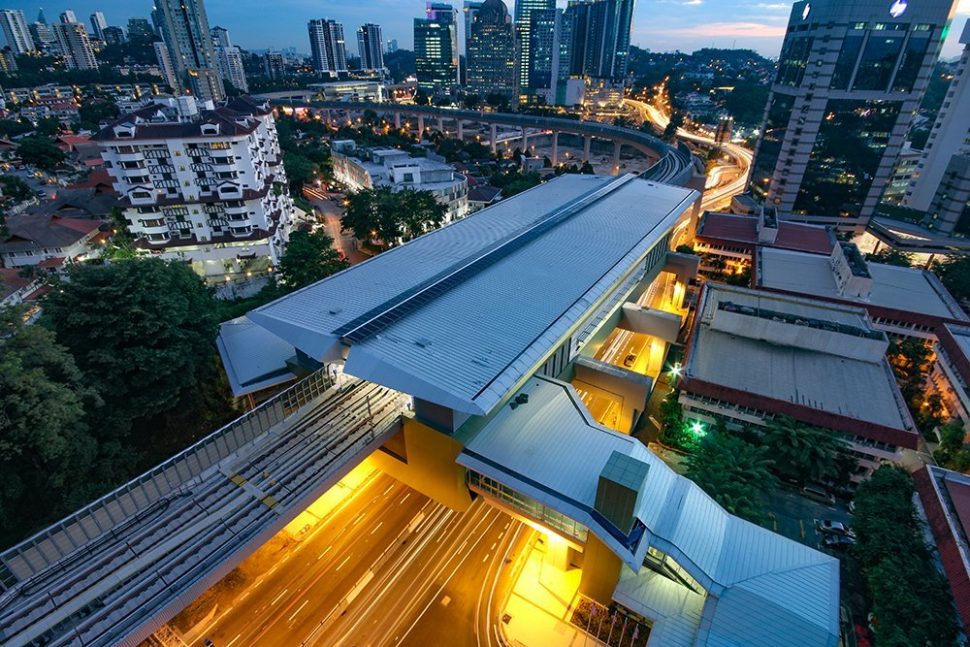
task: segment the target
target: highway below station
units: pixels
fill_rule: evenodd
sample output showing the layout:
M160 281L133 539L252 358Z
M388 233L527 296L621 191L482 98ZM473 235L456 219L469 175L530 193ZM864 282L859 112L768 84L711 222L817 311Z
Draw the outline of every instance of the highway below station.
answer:
M353 492L298 543L292 546L268 569L232 599L221 599L213 618L190 644L202 646L207 638L217 647L238 647L252 645L320 645L330 646L385 645L495 645L500 605L511 585L502 567L522 550L530 530L509 516L479 500L462 514L444 507L380 472Z

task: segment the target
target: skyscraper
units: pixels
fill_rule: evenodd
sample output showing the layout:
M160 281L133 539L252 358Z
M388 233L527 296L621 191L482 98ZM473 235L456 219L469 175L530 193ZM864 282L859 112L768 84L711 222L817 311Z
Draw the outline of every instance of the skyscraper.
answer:
M125 42L125 35L122 28L115 26L108 26L103 31L104 40L107 45L119 45Z
M56 46L56 39L53 32L48 24L40 22L35 22L28 25L28 30L35 47L40 50L44 50L50 47Z
M0 31L3 37L3 45L9 46L16 56L34 50L35 46L29 32L23 12L19 10L0 10Z
M225 91L219 73L205 8L203 0L156 0L156 9L160 12L164 39L180 82L184 84L186 79L193 94L202 100L222 101L225 97ZM151 29L147 20L141 20L150 37ZM133 20L129 20L129 38L134 38L131 31Z
M218 26L211 30L214 52L219 65L219 72L222 79L231 83L233 87L243 92L248 92L248 84L243 66L242 54L238 46L234 46L231 42L228 30Z
M468 49L472 33L472 25L478 10L484 3L482 0L464 0L463 7L463 27L464 31L462 36L463 38L466 57L468 54Z
M141 18L129 18L128 23L128 39L136 41L139 40L149 42L153 40L155 36L155 32L151 24L148 20ZM171 13L176 16L178 20L188 20L195 21L194 15L196 6L201 6L204 16L204 6L201 0L193 0L186 5L186 9L184 17L180 16L183 12L179 9L168 12L160 8L155 11L161 11L164 20L165 13ZM166 0L170 3L174 0Z
M98 64L84 25L77 22L63 22L53 25L53 30L65 62L68 67L74 69L98 69Z
M834 225L845 231L862 231L872 214L893 171L893 167L938 56L943 35L954 10L954 0L931 0L909 4L904 0L845 3L841 0L798 0L793 6L748 184L755 198L777 208L783 217Z
M398 43L397 39L390 39L387 41L385 53L392 54L398 51Z
M634 8L634 0L570 0L567 11L572 23L573 45L571 71L573 75L619 83L623 83L628 65L632 19Z
M264 56L264 72L270 79L279 80L285 78L285 66L283 54L277 51L267 51Z
M514 75L515 46L511 18L503 0L485 0L475 8L466 47L466 85L469 92L477 94L484 98L490 94L501 94L511 99L515 90ZM466 17L469 9L467 1L465 5Z
M418 86L420 90L430 94L449 93L459 81L457 28L458 18L457 10L451 5L442 3L427 3L426 18L414 18L414 37Z
M926 212L923 224L929 228L945 234L954 234L964 237L970 236L970 86L970 19L964 25L960 40L964 49L945 99L916 168L904 200L906 206Z
M313 68L317 74L334 77L347 71L346 52L343 25L332 20L326 19L315 19L308 22L308 30Z
M516 0L515 8L516 52L516 73L517 95L520 100L528 101L534 93L530 85L532 78L532 70L540 69L547 70L551 67L551 61L541 61L537 60L531 48L533 42L544 40L545 36L533 33L532 12L545 10L550 11L555 9L555 0ZM548 21L540 21L539 26L546 26ZM548 25L550 32L547 36L551 37L552 26Z
M157 61L163 77L167 85L174 90L178 90L181 85L167 46L164 41L157 41L153 43L153 48L155 52Z
M382 45L382 31L379 25L369 23L361 26L357 32L358 47L361 60L361 70L380 70L384 68Z
M59 18L61 23L77 23L78 21L75 12L72 10L66 10L60 14Z
M104 38L103 30L108 26L104 14L98 11L91 14L89 19L92 27L92 35L103 42Z

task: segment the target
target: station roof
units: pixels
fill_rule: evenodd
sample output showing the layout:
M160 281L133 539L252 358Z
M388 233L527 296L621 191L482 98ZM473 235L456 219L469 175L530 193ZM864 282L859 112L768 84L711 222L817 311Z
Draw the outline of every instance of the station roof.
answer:
M642 267L646 254L658 244L665 245L668 232L699 196L695 191L641 180L631 175L620 177L565 175L416 239L249 313L250 319L320 362L346 358L347 373L468 414L483 415L541 363L599 302Z
M694 391L693 381L728 389L779 403L825 413L844 421L844 430L867 436L865 423L880 429L895 430L908 436L914 433L912 420L903 402L885 354L888 344L886 334L872 329L864 308L717 284L707 284L701 301L684 371L687 391Z
M876 263L867 263L868 271L872 279L871 291L868 299L864 300L840 294L833 271L828 258L820 255L762 247L758 254L757 277L759 287L834 299L941 318L965 321L970 320L953 297L932 273L922 269L901 267Z
M520 392L528 395L528 403L504 407L468 442L457 463L505 485L586 525L638 575L648 545L669 554L712 595L707 596L705 616L711 618L710 627L692 626L688 619L671 628L672 635L693 632L689 645L771 645L786 644L832 646L838 644L839 561L730 514L690 480L677 474L636 439L600 426L591 417L571 385L544 377L531 377ZM648 465L634 516L647 528L639 544L630 548L621 546L593 513L599 476L615 451ZM648 592L634 584L620 582L625 604L633 604Z
M296 377L288 368L287 361L294 356L293 346L282 340L263 328L254 324L245 317L239 317L220 324L220 331L216 342L233 394L238 397L292 380Z

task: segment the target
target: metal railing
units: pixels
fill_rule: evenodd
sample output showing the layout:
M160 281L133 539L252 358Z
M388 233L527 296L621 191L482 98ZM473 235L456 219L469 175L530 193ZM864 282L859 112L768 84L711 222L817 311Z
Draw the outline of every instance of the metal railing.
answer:
M236 451L320 396L335 384L324 367L306 378L162 463L88 505L0 554L0 587L5 589L39 574L68 557L81 552L95 542L146 511L169 502L190 481L232 455Z

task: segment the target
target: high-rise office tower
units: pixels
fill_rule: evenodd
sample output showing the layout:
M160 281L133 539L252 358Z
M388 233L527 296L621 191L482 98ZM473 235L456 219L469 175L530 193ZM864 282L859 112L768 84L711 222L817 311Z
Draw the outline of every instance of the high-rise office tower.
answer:
M427 3L426 18L414 18L414 40L418 86L420 90L430 94L450 93L459 81L457 26L459 14L452 5L441 3Z
M225 97L225 90L219 74L205 7L202 0L156 0L156 8L161 14L163 37L176 72L182 85L187 81L192 93L201 100L222 101ZM142 20L150 38L151 30L147 20ZM131 31L132 21L129 20L129 38L134 39Z
M104 40L107 45L119 45L125 42L125 35L122 28L115 26L108 26L103 30Z
M227 29L217 26L211 30L214 52L219 65L219 72L222 79L229 82L234 87L243 92L248 92L248 84L243 65L242 53L239 47L233 45Z
M748 184L754 198L777 208L782 217L834 225L845 231L861 231L869 220L893 171L894 165L939 53L943 34L954 12L954 0L929 0L919 3L902 0L884 0L848 3L841 0L798 0L793 6Z
M943 234L954 234L964 237L970 236L970 86L970 19L964 25L960 40L964 48L948 91L906 192L904 205L927 213L922 224Z
M517 88L516 94L519 100L529 101L534 94L534 90L530 86L533 70L548 70L551 66L551 61L542 61L537 59L531 48L532 43L547 37L551 38L552 25L548 25L548 21L542 21L537 25L549 27L550 33L546 35L533 34L533 27L532 12L545 10L550 11L555 9L555 0L516 0L514 17L516 36L516 68L515 72Z
M89 38L83 24L76 22L64 22L53 25L53 30L65 62L68 67L74 69L98 69L98 64Z
M343 25L332 20L326 19L315 19L308 22L308 30L313 68L317 74L334 77L347 71L346 52Z
M163 77L167 85L174 90L178 90L181 85L168 48L164 41L155 41L153 45L157 61Z
M36 48L29 32L23 12L19 10L0 10L0 31L3 37L3 45L9 46L15 55L24 54Z
M103 30L108 26L104 15L102 12L98 11L91 14L89 19L92 27L92 35L98 39L104 41L104 35Z
M47 24L47 21L43 8L39 8L38 12L37 21L38 22L45 24Z
M264 72L266 76L274 80L284 79L285 75L285 64L283 54L277 51L267 51L264 56Z
M623 83L628 65L634 0L570 0L567 13L572 23L573 39L571 70L573 75L618 83Z
M501 94L511 99L515 90L514 76L515 46L511 17L503 0L484 0L475 8L466 47L466 86L469 92L477 94L484 98L490 94ZM466 17L468 10L468 1L465 5Z
M66 10L60 14L59 18L60 22L65 24L74 23L78 22L75 12L72 10Z
M29 33L34 44L37 49L44 50L49 48L56 47L56 38L52 30L48 24L39 22L29 24L28 29Z
M468 48L472 33L472 25L478 10L484 3L482 0L464 0L463 7L463 32L462 37L464 44L466 56L468 55Z
M155 36L155 31L150 23L147 19L139 18L129 18L128 23L128 40L151 42ZM195 22L196 7L201 6L204 15L204 6L201 0L192 0L186 4L186 10L183 12L175 4L169 11L158 8L162 15L170 14L174 16L176 20ZM174 0L167 0L168 4ZM179 15L184 13L184 17Z
M382 45L382 31L379 25L369 23L361 26L357 31L358 46L362 70L380 70L384 68Z
M387 41L385 53L390 54L397 52L399 48L397 39L391 39Z

